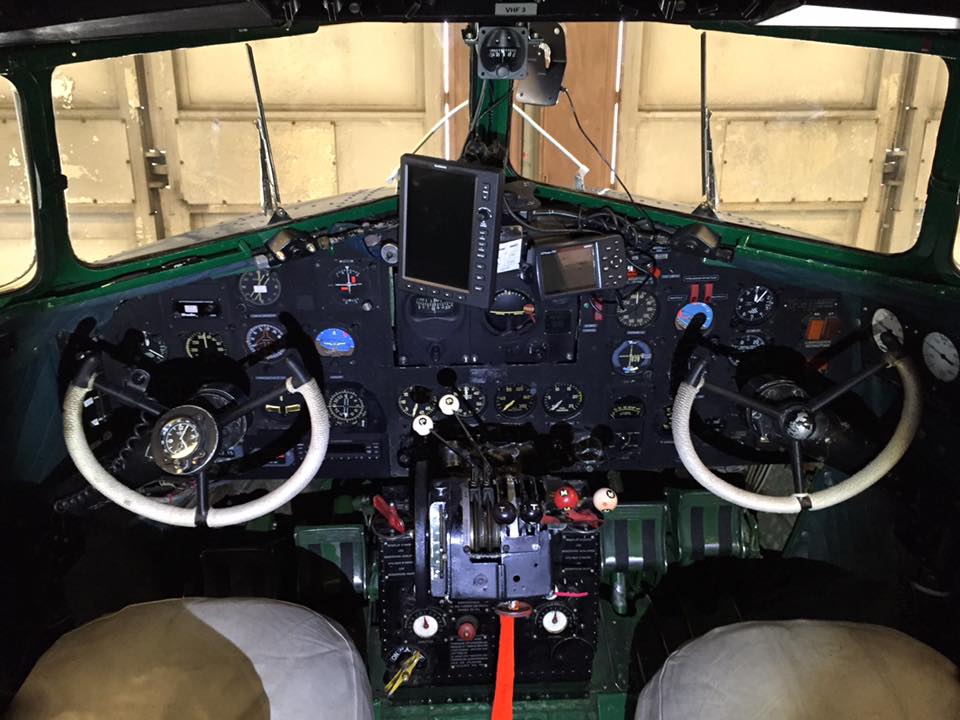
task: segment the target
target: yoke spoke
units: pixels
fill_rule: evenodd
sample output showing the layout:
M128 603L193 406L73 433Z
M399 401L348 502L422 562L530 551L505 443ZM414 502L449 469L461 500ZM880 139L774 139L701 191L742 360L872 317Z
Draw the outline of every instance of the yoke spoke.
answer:
M802 457L802 449L801 442L795 439L790 441L789 448L790 465L794 484L794 491L797 495L806 493Z
M859 384L868 378L884 369L891 366L890 358L886 358L866 368L848 380L815 397L804 406L810 413L815 413L825 407L850 391Z
M148 414L159 417L167 411L166 407L145 395L138 395L131 392L124 388L117 387L98 378L94 382L94 388L101 393L117 400L126 405L139 409Z

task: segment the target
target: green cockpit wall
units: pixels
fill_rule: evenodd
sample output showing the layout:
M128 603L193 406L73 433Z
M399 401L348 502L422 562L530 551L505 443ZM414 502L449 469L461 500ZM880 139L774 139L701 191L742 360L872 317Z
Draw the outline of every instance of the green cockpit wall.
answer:
M251 40L315 32L319 25L313 22L275 28L144 35L118 39L0 48L0 72L14 84L18 94L33 203L32 211L37 253L35 274L29 285L0 296L0 317L71 304L207 272L246 261L283 225L314 231L344 221L395 213L396 196L388 193L329 204L316 203L310 213L295 213L289 223L261 223L253 230L211 232L191 243L159 243L156 253L108 265L93 265L82 262L71 249L64 192L66 180L61 171L50 86L53 70L60 65L131 54ZM726 23L709 23L703 29L801 39L938 55L944 59L949 73L948 88L918 241L908 251L894 255L883 255L775 233L765 228L723 223L712 224L724 244L737 247L735 262L782 266L785 272L808 271L812 282L842 283L866 295L941 299L960 295L960 278L953 257L957 223L960 178L960 35L935 33L766 28ZM507 144L512 110L508 102L484 112L506 89L505 81L496 81L485 96L478 92L479 83L473 82L471 114L482 113L477 127L487 142L496 138ZM609 205L631 215L630 206L610 194L602 197L539 184L537 192L544 197L590 207ZM654 220L683 224L685 215L647 208Z

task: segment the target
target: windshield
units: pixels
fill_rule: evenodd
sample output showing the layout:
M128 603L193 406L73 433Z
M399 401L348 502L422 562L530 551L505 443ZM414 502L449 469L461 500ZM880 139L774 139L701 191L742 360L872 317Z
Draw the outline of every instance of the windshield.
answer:
M909 249L917 237L946 89L946 66L939 58L844 46L725 33L706 34L706 89L717 193L713 205L721 217L747 218L797 234L889 254ZM151 250L153 243L261 211L261 193L256 104L245 44L239 43L94 61L58 67L52 82L73 247L82 260L94 262ZM359 24L325 27L312 35L253 42L283 206L373 187L390 186L400 155L420 145L420 154L458 158L468 127L469 52L457 25ZM567 25L567 93L554 108L518 104L511 130L511 161L524 176L553 184L604 192L621 189L617 176L635 198L692 209L702 202L700 33L687 27L648 23L575 23Z
M706 34L706 88L717 192L715 207L722 215L740 216L839 244L884 253L902 252L913 245L918 234L947 84L947 68L940 58L830 44L712 32ZM701 32L683 26L649 23L576 23L566 25L568 60L565 82L583 127L635 198L677 202L690 210L703 201L701 162ZM614 176L580 132L566 97L555 108L529 108L529 114L588 168L586 187L599 192L620 188ZM522 153L526 175L559 185L574 186L577 167L541 135L524 132Z

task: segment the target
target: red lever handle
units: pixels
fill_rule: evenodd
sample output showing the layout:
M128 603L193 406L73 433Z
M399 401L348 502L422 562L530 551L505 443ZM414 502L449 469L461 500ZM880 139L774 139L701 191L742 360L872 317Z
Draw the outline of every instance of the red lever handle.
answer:
M406 529L403 521L400 517L395 507L391 505L380 495L373 496L373 505L375 510L382 515L393 530L400 534L405 533Z

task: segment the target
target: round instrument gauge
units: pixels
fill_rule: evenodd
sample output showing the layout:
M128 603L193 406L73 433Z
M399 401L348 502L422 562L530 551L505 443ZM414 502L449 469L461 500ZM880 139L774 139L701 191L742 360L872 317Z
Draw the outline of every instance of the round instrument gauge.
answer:
M333 273L331 285L335 288L337 297L343 302L348 304L358 302L364 285L361 274L357 269L350 265L345 265L340 267Z
M278 276L268 270L254 270L241 274L239 281L239 290L243 300L247 303L260 306L264 306L272 304L278 300L281 294L282 287Z
M441 610L434 608L429 608L425 610L419 611L408 620L407 627L416 637L422 640L427 640L436 636L445 621Z
M545 412L552 417L568 418L580 412L583 407L585 398L582 389L573 383L554 383L543 393L543 404Z
M420 318L441 317L448 317L457 315L460 307L457 303L447 299L422 295L418 295L413 298L412 305L413 315Z
M163 339L160 335L148 333L144 332L139 347L140 354L147 359L156 362L163 362L168 356L168 347Z
M750 324L763 322L773 314L776 304L776 295L770 288L762 285L755 285L741 290L737 297L735 308L735 315L742 321Z
M188 336L185 343L185 351L188 357L192 359L208 358L220 356L226 354L226 348L222 338L218 333L205 331L197 331Z
M613 367L622 374L627 376L634 375L649 367L652 363L653 353L651 346L643 340L631 339L623 342L614 350L611 359Z
M328 407L331 417L337 422L344 424L356 424L363 420L367 412L367 407L360 393L352 389L342 389L333 393L328 400Z
M927 367L935 378L943 382L950 382L956 379L960 370L960 355L955 344L944 334L937 332L931 332L924 337L922 344L922 354Z
M657 317L658 309L658 302L654 295L645 291L636 291L620 302L618 306L616 316L619 323L624 327L630 329L639 329L651 325Z
M260 323L249 328L245 338L246 347L250 353L264 353L263 360L274 360L282 356L286 350L283 346L284 332L280 327L270 323Z
M517 332L532 326L535 321L536 308L533 300L525 293L512 289L504 289L495 294L487 314L488 321L493 329L501 333Z
M160 446L165 456L172 460L179 460L189 457L195 453L200 444L200 429L192 419L185 417L176 417L164 424L160 430Z
M610 419L628 419L641 417L645 415L645 406L641 398L633 396L625 396L617 399L611 409L610 414Z
M475 385L469 384L464 384L459 386L460 396L460 407L455 413L462 417L471 417L482 414L487 404L487 399L481 388Z
M400 411L405 415L409 417L414 417L418 415L426 415L431 416L435 414L437 410L437 401L434 395L428 388L417 385L413 385L404 389L398 397L397 403Z
M356 344L353 337L350 333L343 329L334 327L321 330L315 337L315 345L319 354L324 357L345 357L353 355L356 348Z
M675 320L675 326L680 330L685 330L697 315L702 314L706 317L701 329L705 332L712 327L714 320L714 312L711 306L702 302L693 302L685 305L678 311Z
M552 603L547 605L541 606L538 610L534 619L537 627L541 629L550 635L557 635L561 634L570 626L571 618L571 609L560 603Z
M884 335L888 333L894 336L902 346L905 339L904 328L898 317L891 311L885 308L878 308L873 314L871 321L871 331L873 339L877 346L881 351L886 352L890 349L884 340Z
M499 414L509 418L519 418L528 414L533 410L535 402L534 392L529 385L518 383L499 386L494 401L495 408Z

